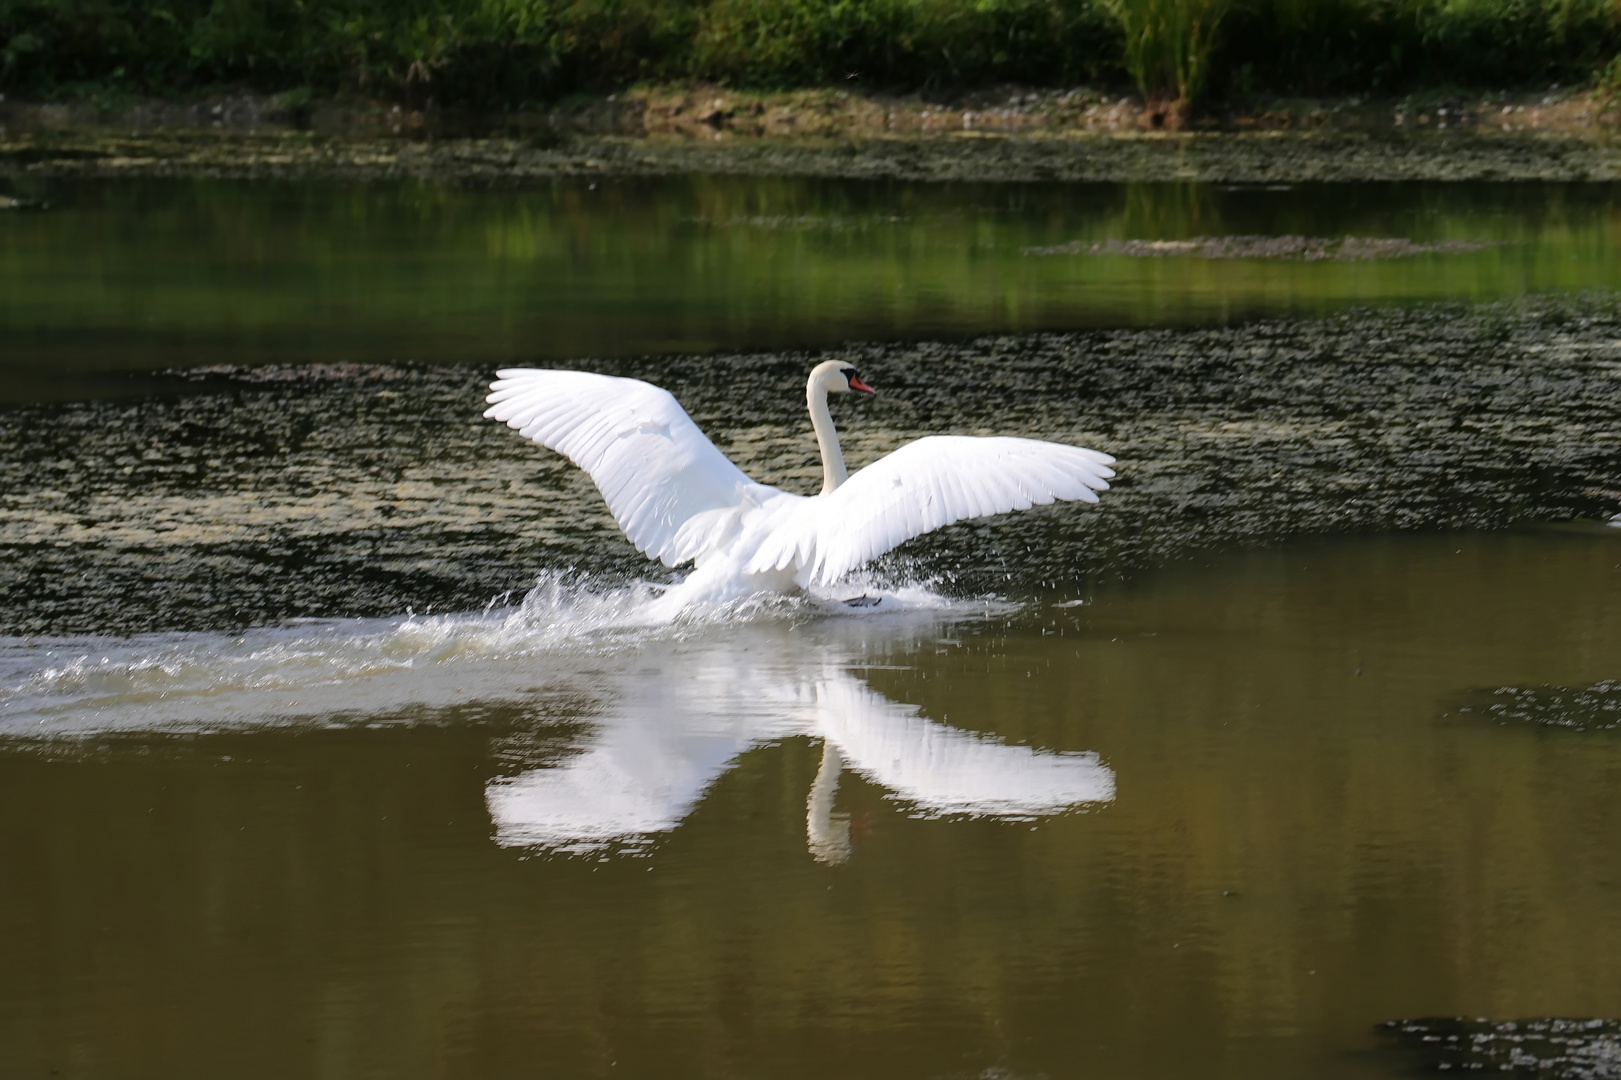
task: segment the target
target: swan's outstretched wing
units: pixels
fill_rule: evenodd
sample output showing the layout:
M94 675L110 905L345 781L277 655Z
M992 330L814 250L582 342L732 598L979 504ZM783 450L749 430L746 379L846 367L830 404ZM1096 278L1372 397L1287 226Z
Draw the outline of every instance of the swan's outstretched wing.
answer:
M738 510L777 490L753 482L709 441L670 392L638 380L574 371L513 369L498 371L484 416L505 422L526 437L560 453L588 473L605 498L615 520L638 549L673 566L698 557L724 540L736 526Z
M749 569L755 572L798 566L802 584L827 584L911 538L963 519L992 515L1065 500L1098 501L1096 492L1108 489L1112 456L1073 446L1013 437L930 436L914 441L861 470L830 495L804 501L758 549Z

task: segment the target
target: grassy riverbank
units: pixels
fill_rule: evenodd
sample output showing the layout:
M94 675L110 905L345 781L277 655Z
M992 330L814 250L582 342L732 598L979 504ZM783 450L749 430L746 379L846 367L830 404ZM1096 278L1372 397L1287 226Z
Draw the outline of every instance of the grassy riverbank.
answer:
M935 91L1012 83L1036 87L1138 83L1144 92L1228 100L1263 93L1329 94L1401 92L1419 86L1508 88L1592 83L1621 49L1621 8L1610 0L835 0L58 0L0 0L0 92L36 100L194 94L229 85L306 100L356 93L413 105L512 110L583 92L603 93L651 81L702 81L741 90L839 86L862 90Z

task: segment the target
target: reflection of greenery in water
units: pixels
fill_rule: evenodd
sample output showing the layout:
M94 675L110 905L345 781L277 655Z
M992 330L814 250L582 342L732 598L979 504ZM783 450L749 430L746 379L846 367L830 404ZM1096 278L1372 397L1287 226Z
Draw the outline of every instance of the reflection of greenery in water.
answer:
M202 181L43 184L22 194L47 199L50 209L0 218L0 326L9 380L88 370L231 362L407 359L474 362L827 343L859 337L912 337L1045 328L1225 321L1260 314L1317 312L1343 305L1436 298L1487 299L1531 290L1609 286L1621 280L1614 187L1599 185L1346 185L1270 190L1187 185L949 185L688 177L651 181L562 182L523 191L457 190L432 185L246 184ZM1417 242L1492 241L1488 250L1353 264L1029 256L1024 249L1069 243L1226 235L1407 238Z

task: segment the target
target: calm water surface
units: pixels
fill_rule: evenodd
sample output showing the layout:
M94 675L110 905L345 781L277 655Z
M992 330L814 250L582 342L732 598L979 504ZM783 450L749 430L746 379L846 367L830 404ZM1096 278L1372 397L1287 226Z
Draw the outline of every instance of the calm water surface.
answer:
M1535 290L1612 287L1621 281L1621 205L1615 185L1483 184L1305 185L1281 189L1195 185L959 185L737 178L569 181L522 191L456 190L433 185L188 181L14 182L13 189L42 208L0 216L0 328L4 400L82 395L93 373L227 363L397 361L477 363L824 345L851 339L897 339L1067 328L1219 323L1261 316L1323 313L1351 304L1446 299L1489 300ZM1434 251L1395 258L1325 260L1140 257L1109 253L1108 242L1227 237L1397 238Z
M1114 1076L1388 1076L1410 1064L1373 1035L1380 1021L1417 1014L1614 1016L1621 1008L1621 731L1559 726L1559 709L1502 718L1489 710L1501 687L1590 687L1616 677L1621 631L1621 535L1583 530L1323 541L1181 565L1076 606L952 607L868 617L768 617L655 634L612 629L628 601L561 592L538 598L527 617L297 626L253 637L200 634L130 643L13 645L3 658L13 672L51 653L56 670L13 701L0 760L0 804L5 810L0 1062L9 1075L163 1075Z
M504 190L193 182L15 184L43 206L0 221L0 809L0 1070L5 1076L1395 1078L1434 1060L1380 1028L1401 1017L1621 1018L1621 531L1600 523L1621 502L1615 189L1607 186L984 187L690 179ZM646 573L574 471L478 418L480 364L567 359L671 384L718 443L761 480L813 484L814 454L796 398L807 356L747 350L1073 328L1096 333L851 349L885 393L837 415L856 464L929 430L1083 439L1122 456L1122 481L1098 509L1057 508L941 533L850 588L887 597L876 611L802 598L645 627ZM1095 243L1221 237L1396 238L1430 250L1362 261L1084 253ZM171 368L265 363L184 377Z

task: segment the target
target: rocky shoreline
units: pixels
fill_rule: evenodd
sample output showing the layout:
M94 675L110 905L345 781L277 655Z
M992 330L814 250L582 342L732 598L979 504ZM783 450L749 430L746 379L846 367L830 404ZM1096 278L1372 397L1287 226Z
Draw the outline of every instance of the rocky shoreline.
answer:
M1621 146L1606 140L1554 134L1391 137L1356 133L1222 133L1044 136L999 134L794 140L738 138L721 143L619 136L573 136L558 141L517 138L351 138L297 133L270 135L163 133L126 135L76 132L0 137L0 177L151 177L419 179L447 182L523 182L565 177L638 177L697 173L929 181L1196 181L1218 183L1283 183L1379 181L1609 181L1621 179Z
M1621 141L1615 138L1607 102L1592 93L1509 97L1280 102L1205 120L1186 132L1155 131L1141 103L1092 91L1003 92L941 102L816 91L743 96L711 89L686 89L589 99L542 113L476 118L375 104L314 109L246 96L185 104L148 102L114 113L60 105L0 104L0 177L318 177L488 183L537 181L569 176L655 176L693 173L935 181L1196 181L1226 183L1397 181L1605 181L1621 179Z

